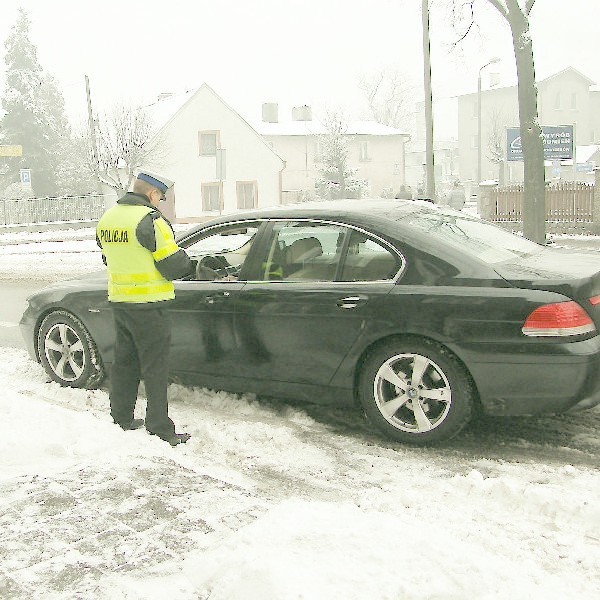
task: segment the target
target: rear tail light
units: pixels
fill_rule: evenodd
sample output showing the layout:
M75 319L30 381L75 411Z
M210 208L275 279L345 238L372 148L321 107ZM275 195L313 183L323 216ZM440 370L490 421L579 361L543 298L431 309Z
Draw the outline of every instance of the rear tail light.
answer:
M551 336L572 336L595 332L596 328L590 317L580 305L573 301L568 301L559 303L550 304L539 307L532 312L527 318L522 328L523 335L538 337Z

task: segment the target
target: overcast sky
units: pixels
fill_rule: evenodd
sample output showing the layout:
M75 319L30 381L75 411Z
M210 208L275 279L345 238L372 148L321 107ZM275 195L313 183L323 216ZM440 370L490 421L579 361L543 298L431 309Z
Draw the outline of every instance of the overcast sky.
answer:
M327 108L343 108L356 119L362 117L363 96L358 87L359 80L384 68L395 67L413 81L416 97L422 90L422 32L419 0L284 0L103 0L95 3L78 0L3 0L0 39L4 42L15 22L19 5L27 10L32 21L31 34L42 67L58 79L66 100L69 117L83 120L86 114L85 73L90 77L94 110L102 111L117 103L146 103L162 92L176 92L199 87L204 81L247 119L259 118L262 102L279 102L281 119L288 115L292 106L310 104L316 113ZM434 96L438 98L476 91L478 69L492 57L499 56L502 62L487 69L484 86L491 71L501 72L501 83L511 83L514 76L514 56L508 27L486 0L478 0L476 15L480 26L458 52L449 50L453 35L444 6L449 0L430 0ZM543 78L570 65L600 84L600 39L596 31L600 15L599 0L538 0L531 19L537 74ZM4 61L0 61L0 86L4 88Z

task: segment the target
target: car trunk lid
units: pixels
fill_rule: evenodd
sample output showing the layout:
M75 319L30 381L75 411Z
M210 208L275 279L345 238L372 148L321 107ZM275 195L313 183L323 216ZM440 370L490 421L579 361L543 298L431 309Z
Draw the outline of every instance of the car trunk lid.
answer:
M540 253L501 264L493 265L496 272L513 286L521 288L540 289L557 292L579 303L595 322L596 326L600 331L600 256L591 253L573 252L548 248L543 248Z

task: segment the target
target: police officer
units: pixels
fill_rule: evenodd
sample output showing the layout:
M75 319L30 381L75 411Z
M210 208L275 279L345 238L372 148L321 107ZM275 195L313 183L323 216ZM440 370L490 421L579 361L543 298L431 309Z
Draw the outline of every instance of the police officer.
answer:
M134 411L140 379L144 381L147 399L145 426L148 431L174 446L189 441L189 433L176 433L174 424L168 415L167 389L168 385L168 360L171 337L171 328L167 312L168 302L175 297L172 279L194 275L197 264L176 243L171 225L157 208L174 182L145 170L137 174L132 191L127 193L101 217L97 227L97 241L108 269L108 299L113 309L116 336L114 361L110 373L109 393L112 419L125 430L137 429L145 425L143 419L134 419Z

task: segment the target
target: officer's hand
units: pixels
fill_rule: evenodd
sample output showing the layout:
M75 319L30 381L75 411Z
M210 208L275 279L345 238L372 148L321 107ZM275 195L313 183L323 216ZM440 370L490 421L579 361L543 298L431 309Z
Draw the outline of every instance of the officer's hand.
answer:
M196 270L196 280L203 281L211 281L216 279L220 277L218 273L214 270L199 262L197 263Z

